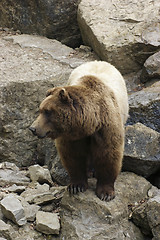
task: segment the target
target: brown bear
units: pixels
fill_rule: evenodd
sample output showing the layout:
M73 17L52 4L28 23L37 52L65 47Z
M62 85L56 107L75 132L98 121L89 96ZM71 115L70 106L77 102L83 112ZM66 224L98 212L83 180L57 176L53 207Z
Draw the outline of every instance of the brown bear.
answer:
M95 175L97 179L96 192L97 196L102 200L109 201L115 197L114 188L114 183L121 169L124 146L124 125L128 116L128 100L126 86L123 77L116 68L107 62L99 61L94 61L83 64L75 69L71 74L69 78L68 85L63 87L58 87L48 90L46 97L40 105L39 115L30 128L34 135L40 138L49 137L55 140L56 146L61 159L64 166L68 171L71 181L68 189L70 193L75 193L86 190L88 186L87 179L88 177L87 172L89 165L95 169Z

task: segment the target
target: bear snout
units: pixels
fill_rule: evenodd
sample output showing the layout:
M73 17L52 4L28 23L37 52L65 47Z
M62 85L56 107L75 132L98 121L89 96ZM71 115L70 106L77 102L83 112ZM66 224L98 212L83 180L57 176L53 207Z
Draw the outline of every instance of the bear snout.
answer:
M37 135L36 130L36 128L35 128L31 126L30 125L29 130L36 136Z
M33 134L34 135L41 139L47 137L50 133L50 131L41 131L39 127L34 126L34 122L29 128L29 129Z

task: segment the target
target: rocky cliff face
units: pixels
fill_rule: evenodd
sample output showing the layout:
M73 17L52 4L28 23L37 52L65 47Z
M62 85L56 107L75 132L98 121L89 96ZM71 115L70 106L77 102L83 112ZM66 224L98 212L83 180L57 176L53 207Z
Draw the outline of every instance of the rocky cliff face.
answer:
M0 4L0 26L5 27L13 28L15 30L19 30L23 33L32 34L36 34L56 39L71 47L76 47L81 43L81 38L76 15L79 0L72 0L68 1L62 0L40 0L36 1L28 0L24 2L16 0L14 1L8 1L2 0Z
M23 35L1 38L1 44L2 48L1 55L1 69L0 92L1 92L0 99L0 105L1 109L0 116L1 143L0 152L0 157L1 161L5 160L14 162L20 166L27 166L31 164L35 161L44 164L44 154L49 157L53 153L49 149L51 149L53 144L47 140L42 145L40 142L41 148L38 147L38 141L29 132L28 128L33 120L35 119L35 114L38 110L40 103L45 96L47 89L55 86L65 84L72 69L77 66L86 61L94 60L97 58L93 52L92 54L88 48L74 50L66 46L55 40L52 40L42 37ZM42 146L50 145L46 148Z
M0 197L1 201L0 224L0 238L21 240L42 239L113 239L160 240L160 223L159 219L160 197L159 190L151 185L151 182L160 189L160 92L159 29L158 13L160 9L159 1L118 1L102 1L98 3L94 1L82 0L78 9L78 20L84 42L91 47L81 45L75 49L69 47L54 39L32 35L20 34L20 31L15 31L4 28L0 28L0 45L1 49L0 60L0 176ZM65 84L72 69L87 61L105 59L120 69L124 76L128 89L129 96L130 114L126 128L126 136L123 171L129 171L135 174L123 172L119 177L116 183L116 199L109 203L99 201L94 194L95 182L91 179L89 189L86 193L71 197L65 192L65 187L55 186L55 182L61 185L66 185L69 180L68 175L61 164L53 142L49 140L38 140L31 135L28 128L35 117L39 104L45 96L46 90L51 87ZM35 2L26 2L22 7L16 0L12 3L7 1L0 1L0 26L13 27L29 33L28 25L30 30L40 34L55 38L67 44L69 39L77 46L79 39L72 28L75 23L76 15L75 9L79 1L53 1L43 2L43 12L41 2L35 7ZM53 28L56 33L51 36L46 34ZM50 171L42 167L36 164L42 165L46 164ZM56 22L52 19L55 10ZM10 202L14 204L15 208L10 208ZM37 22L38 14L43 17ZM50 15L46 15L46 9L50 11ZM67 29L61 31L62 26ZM25 170L18 167L27 167ZM74 7L68 7L75 3ZM70 12L68 18L65 16ZM25 24L26 28L21 27ZM61 22L57 16L61 18Z
M87 45L91 46L101 59L108 61L117 67L123 74L139 70L146 59L156 51L160 45L159 39L160 29L160 24L157 20L159 17L159 11L160 5L159 1L154 0L154 1L145 0L135 1L137 0L127 1L121 0L117 2L116 0L110 0L106 2L105 0L98 1L86 0L82 0L79 5L78 12L78 22L80 27L83 40Z

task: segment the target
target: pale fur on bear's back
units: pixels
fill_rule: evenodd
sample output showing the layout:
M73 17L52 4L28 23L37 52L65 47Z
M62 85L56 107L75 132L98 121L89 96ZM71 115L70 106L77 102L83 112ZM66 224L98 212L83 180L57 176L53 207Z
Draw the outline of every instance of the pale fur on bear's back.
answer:
M125 82L122 76L118 70L112 65L106 62L102 61L91 61L93 62L88 62L81 65L72 71L68 81L68 85L78 85L82 82L80 78L84 76L91 75L96 77L111 89L114 93L118 103L123 121L123 123L125 123L128 117L128 98L126 86Z

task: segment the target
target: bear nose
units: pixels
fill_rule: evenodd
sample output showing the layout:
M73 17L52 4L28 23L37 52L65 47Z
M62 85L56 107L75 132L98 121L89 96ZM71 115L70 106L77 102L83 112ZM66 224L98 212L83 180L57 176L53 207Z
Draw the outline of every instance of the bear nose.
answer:
M35 128L31 126L30 128L29 126L29 130L35 135L36 135L36 128Z

